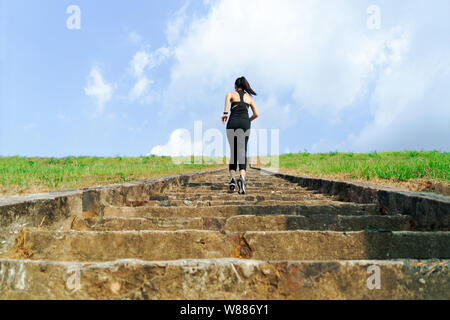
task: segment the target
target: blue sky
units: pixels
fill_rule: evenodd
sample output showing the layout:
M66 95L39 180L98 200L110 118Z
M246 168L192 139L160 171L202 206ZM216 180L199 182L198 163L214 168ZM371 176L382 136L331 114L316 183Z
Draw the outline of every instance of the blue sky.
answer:
M202 121L203 130L214 129L225 132L220 120L226 92L232 90L236 78L244 74L259 95L254 98L261 115L252 125L255 130L279 129L279 152L378 151L409 150L450 150L450 1L337 1L287 0L279 1L257 0L164 1L46 0L40 1L0 0L0 155L43 156L95 155L100 156L137 156L151 153L173 155L193 148L194 121ZM81 30L69 30L66 24L70 4L80 7ZM374 12L367 9L372 5L379 9L379 20L374 20ZM368 21L379 21L379 28L368 27ZM191 133L191 137L183 136L183 127Z

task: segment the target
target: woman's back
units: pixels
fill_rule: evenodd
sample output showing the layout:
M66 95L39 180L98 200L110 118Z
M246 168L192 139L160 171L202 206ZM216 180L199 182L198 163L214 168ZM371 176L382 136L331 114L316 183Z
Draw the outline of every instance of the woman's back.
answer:
M231 96L231 103L238 102L240 101L240 94L236 91L232 92L229 92L229 93ZM252 97L247 93L244 93L243 99L245 103L249 104L250 105L253 101Z
M253 99L247 94L242 90L238 90L237 92L230 93L231 95L231 100L230 98L231 106L231 110L230 121L235 118L242 118L249 119L248 108L249 108L251 103L253 103Z

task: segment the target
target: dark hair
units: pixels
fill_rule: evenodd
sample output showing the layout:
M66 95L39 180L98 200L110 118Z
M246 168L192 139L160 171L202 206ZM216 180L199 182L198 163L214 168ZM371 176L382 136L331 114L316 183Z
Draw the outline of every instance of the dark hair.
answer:
M235 84L237 87L238 88L242 89L246 92L251 95L255 95L256 97L257 93L250 87L250 85L246 78L242 76L241 78L236 79Z

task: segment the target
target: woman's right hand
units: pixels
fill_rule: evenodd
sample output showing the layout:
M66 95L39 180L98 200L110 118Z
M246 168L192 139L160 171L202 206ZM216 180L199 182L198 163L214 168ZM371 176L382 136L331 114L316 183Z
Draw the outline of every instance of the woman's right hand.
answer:
M221 119L223 124L225 124L228 118L228 115L222 115L222 118Z

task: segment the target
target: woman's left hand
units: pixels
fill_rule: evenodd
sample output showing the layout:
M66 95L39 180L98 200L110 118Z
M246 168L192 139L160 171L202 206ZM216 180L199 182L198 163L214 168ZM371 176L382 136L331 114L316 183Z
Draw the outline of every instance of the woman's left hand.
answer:
M223 124L225 124L228 118L228 115L223 115L221 119Z

